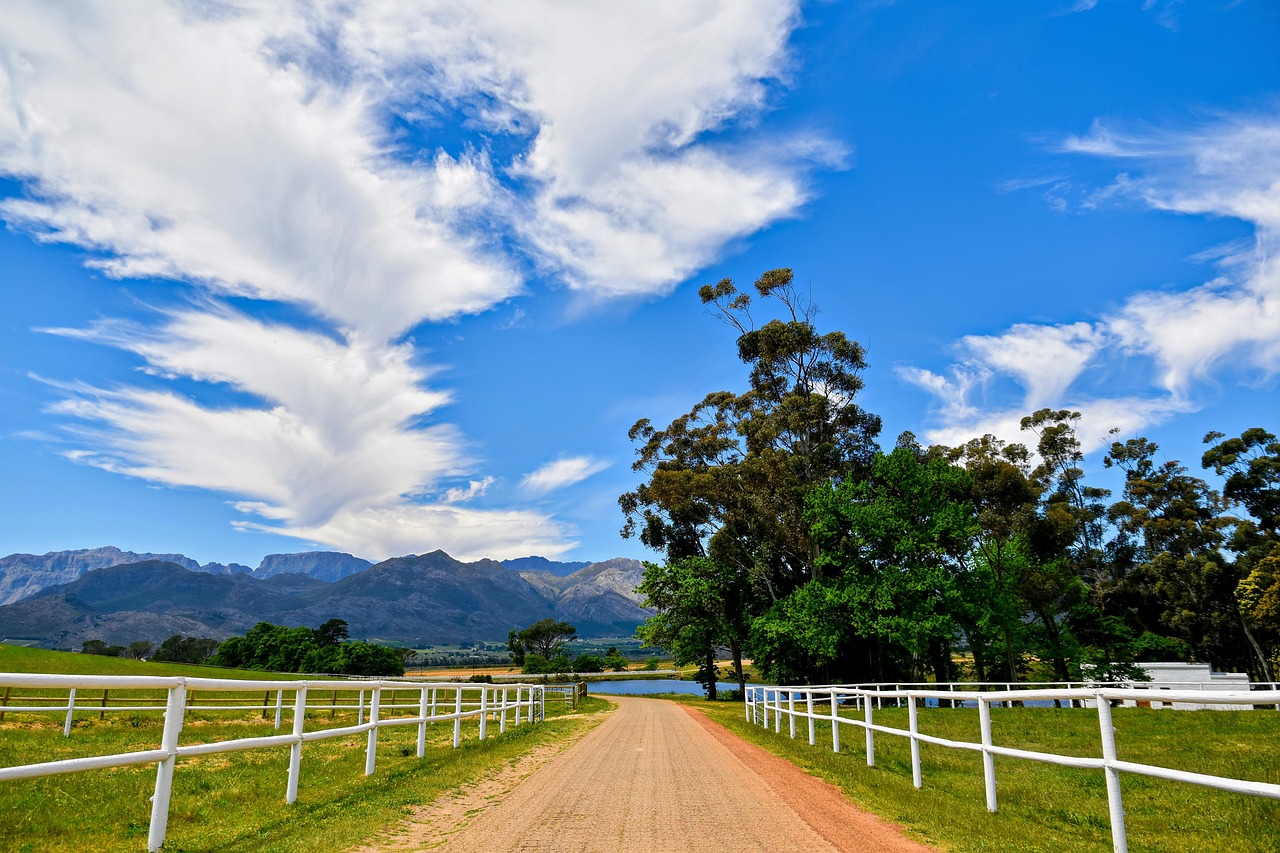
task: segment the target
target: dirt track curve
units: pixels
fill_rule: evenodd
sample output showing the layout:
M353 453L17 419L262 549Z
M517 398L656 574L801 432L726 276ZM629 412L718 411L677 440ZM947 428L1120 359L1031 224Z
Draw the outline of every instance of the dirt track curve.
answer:
M605 721L566 749L536 754L478 785L426 807L363 853L428 850L458 853L481 851L716 851L904 851L931 851L879 818L859 811L834 787L797 769L794 765L740 739L693 710L661 700L610 697L620 706Z

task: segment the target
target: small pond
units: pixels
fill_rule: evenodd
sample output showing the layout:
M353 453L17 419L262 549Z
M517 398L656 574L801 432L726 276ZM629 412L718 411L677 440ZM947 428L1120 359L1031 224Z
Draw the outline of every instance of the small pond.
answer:
M704 695L705 691L701 685L693 681L670 679L623 679L589 682L588 687L588 694L639 695L662 693L675 693L697 695ZM736 683L717 682L718 690L725 691L738 689Z

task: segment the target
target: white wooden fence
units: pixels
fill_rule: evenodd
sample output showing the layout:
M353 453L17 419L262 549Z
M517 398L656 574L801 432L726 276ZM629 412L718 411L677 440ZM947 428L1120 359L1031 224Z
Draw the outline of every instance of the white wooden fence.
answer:
M164 724L159 747L150 750L46 762L0 768L0 782L98 769L157 763L157 776L150 818L148 850L159 851L165 839L176 758L275 747L290 747L285 803L293 804L297 798L303 744L317 740L367 734L365 776L375 773L378 730L389 726L418 725L417 758L424 757L427 723L453 722L453 746L461 745L463 719L478 720L478 738L486 739L489 723L496 721L501 732L511 725L544 720L546 695L541 685L523 684L440 683L420 684L391 680L354 682L343 680L268 681L173 677L57 675L0 673L0 684L8 696L12 688L34 688L44 692L67 690L67 702L37 705L0 704L0 714L65 712L64 735L70 736L75 713L163 711ZM264 705L195 704L188 701L196 690L202 694L275 692L275 729L280 729L282 715L292 715L291 733L184 745L179 742L185 716L190 711L262 710ZM164 704L133 704L113 706L77 703L76 690L165 690ZM357 725L307 729L307 713L356 708ZM337 691L360 691L357 705L336 705ZM308 703L308 697L322 691L333 691L331 702ZM399 698L408 695L418 701L383 702L384 690ZM407 716L387 716L399 712Z
M919 743L981 752L987 809L994 813L997 809L994 757L998 755L1072 767L1104 770L1113 847L1116 853L1127 853L1127 845L1120 785L1120 772L1130 773L1280 800L1280 784L1257 782L1184 771L1118 760L1111 709L1113 702L1145 703L1151 701L1240 706L1280 705L1280 692L1273 683L1269 689L1236 692L1181 690L1152 690L1123 687L1024 689L959 693L951 689L871 689L866 686L749 686L744 697L746 720L781 733L785 717L791 738L796 738L797 720L806 721L809 745L815 745L815 721L831 723L832 750L840 753L842 725L863 729L867 766L875 766L875 733L909 738L913 783L918 790L923 785ZM990 709L994 705L1044 700L1096 706L1099 718L1101 758L1069 756L998 746L993 743ZM976 703L979 714L979 740L975 742L951 740L919 732L919 709L932 698L939 703L963 700ZM907 730L875 724L874 710L888 703L905 703L908 710ZM851 705L863 718L840 716L841 705Z

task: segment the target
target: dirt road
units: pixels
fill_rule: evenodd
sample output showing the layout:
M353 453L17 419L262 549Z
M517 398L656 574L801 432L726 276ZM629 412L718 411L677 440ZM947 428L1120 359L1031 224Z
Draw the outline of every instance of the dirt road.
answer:
M835 788L798 770L795 766L739 739L696 712L666 701L612 696L619 707L604 722L562 753L542 757L423 810L370 851L438 850L453 853L484 851L794 851L930 851L928 847L905 838L895 827L853 808Z

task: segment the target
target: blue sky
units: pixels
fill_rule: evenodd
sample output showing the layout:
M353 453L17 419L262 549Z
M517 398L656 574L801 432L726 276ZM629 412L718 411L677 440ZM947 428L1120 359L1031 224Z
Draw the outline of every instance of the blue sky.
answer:
M653 556L621 538L617 496L637 483L626 429L641 416L665 423L711 391L745 386L731 333L699 307L697 286L727 276L746 286L763 270L789 265L821 306L820 325L862 341L870 362L862 404L883 417L886 445L903 429L945 444L991 432L1018 441L1017 419L1043 405L1079 409L1094 470L1108 429L1146 435L1196 469L1204 433L1280 424L1280 7L1268 1L951 2L388 3L310 3L9 2L0 25L0 400L0 554L114 545L255 565L264 553L336 548L373 559L442 548L460 558Z

